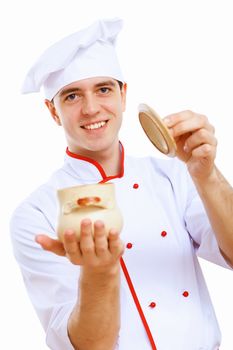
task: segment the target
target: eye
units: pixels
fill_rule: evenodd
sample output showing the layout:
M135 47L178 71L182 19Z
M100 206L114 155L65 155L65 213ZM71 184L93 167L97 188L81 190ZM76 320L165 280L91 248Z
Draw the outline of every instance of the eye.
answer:
M102 87L101 86L100 91L102 94L107 94L110 90L110 88L106 87Z
M76 94L73 93L73 94L68 95L66 98L66 100L71 100L72 101L76 98Z
M79 96L75 93L70 93L72 94L67 95L65 98L66 101L70 101L71 102L77 99L78 97Z

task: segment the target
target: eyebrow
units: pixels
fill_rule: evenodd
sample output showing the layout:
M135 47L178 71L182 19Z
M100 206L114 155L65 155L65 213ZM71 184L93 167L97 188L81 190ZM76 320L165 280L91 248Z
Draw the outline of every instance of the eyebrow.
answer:
M68 88L64 89L60 92L58 96L61 97L62 97L67 94L77 92L82 90L82 89L78 87L74 87L72 88ZM107 81L102 81L94 85L94 89L95 88L106 86L116 86L116 85L115 81L111 80L105 80Z
M108 80L106 81L105 81L95 84L96 87L107 86L105 85L111 86L115 86L116 84L116 82L112 80Z

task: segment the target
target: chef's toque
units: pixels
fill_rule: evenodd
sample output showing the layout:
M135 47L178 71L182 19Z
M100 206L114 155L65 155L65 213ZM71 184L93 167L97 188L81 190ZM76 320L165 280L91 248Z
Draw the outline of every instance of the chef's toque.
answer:
M97 21L88 27L72 34L64 38L48 48L31 68L27 74L22 89L22 93L39 92L42 86L44 89L45 98L52 100L59 90L70 83L84 79L94 77L111 77L124 83L124 80L118 60L115 48L116 38L123 25L123 21L119 18L108 20L101 20Z

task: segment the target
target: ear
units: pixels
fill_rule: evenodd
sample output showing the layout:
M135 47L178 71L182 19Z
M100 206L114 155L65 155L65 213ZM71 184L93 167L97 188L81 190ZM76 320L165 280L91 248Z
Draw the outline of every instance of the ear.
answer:
M47 107L52 117L56 123L56 124L60 126L62 125L59 117L57 114L56 109L53 102L46 99L45 100L45 104Z
M124 83L121 90L122 100L122 106L123 112L125 111L126 107L126 99L127 87L127 83Z

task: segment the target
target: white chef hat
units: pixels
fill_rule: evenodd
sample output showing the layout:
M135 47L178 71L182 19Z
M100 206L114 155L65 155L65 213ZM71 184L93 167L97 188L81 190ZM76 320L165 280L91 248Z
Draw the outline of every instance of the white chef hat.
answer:
M97 21L90 26L84 29L74 33L62 39L46 50L29 71L22 86L22 93L39 92L43 85L45 96L47 99L51 100L61 88L73 82L92 77L103 76L110 77L123 82L123 77L115 49L116 38L123 25L123 21L119 18L108 20L101 20Z

